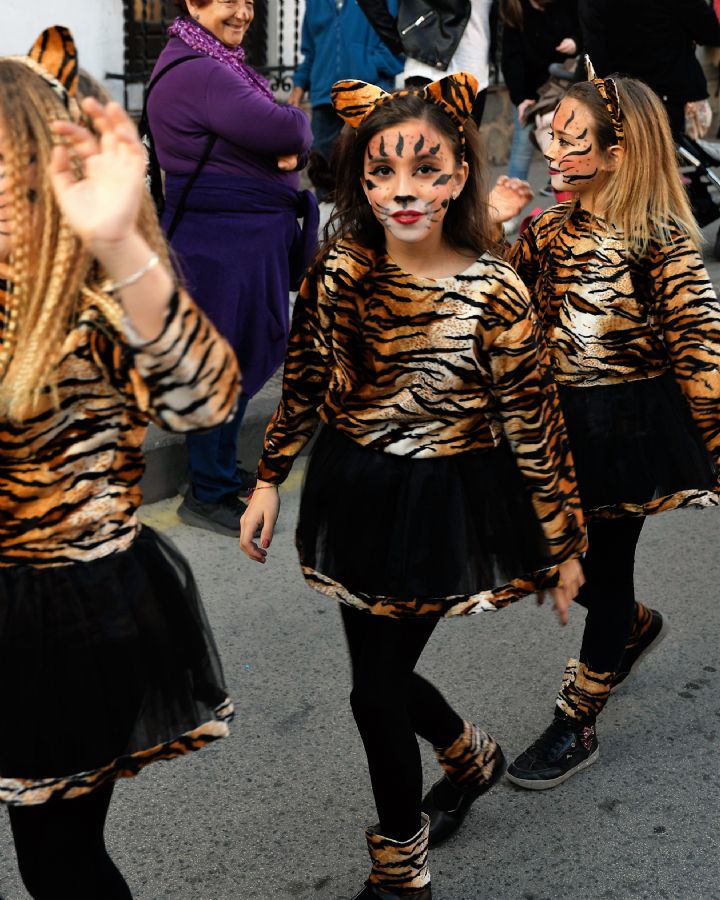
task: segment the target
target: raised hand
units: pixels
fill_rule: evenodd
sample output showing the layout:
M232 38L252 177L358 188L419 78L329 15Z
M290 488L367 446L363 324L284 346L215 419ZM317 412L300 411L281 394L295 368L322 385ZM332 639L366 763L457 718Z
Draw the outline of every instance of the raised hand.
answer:
M124 241L134 230L145 186L146 156L135 126L120 105L113 102L104 106L93 98L86 98L81 106L99 134L99 138L82 126L63 120L53 121L51 128L63 141L53 149L49 170L50 179L59 206L75 232L90 247Z
M529 184L525 181L503 175L499 177L489 196L490 216L494 224L503 223L519 215L523 209L533 197L533 192Z

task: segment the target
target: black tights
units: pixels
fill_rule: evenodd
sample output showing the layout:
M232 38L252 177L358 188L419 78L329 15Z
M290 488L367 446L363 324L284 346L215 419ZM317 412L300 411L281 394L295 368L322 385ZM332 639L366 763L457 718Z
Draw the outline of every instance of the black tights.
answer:
M57 900L62 896L76 900L133 900L129 888L108 854L104 842L104 826L113 790L113 783L75 799L59 800L35 806L8 807L20 873L26 888L34 900Z
M422 794L422 768L416 733L437 747L447 747L455 741L463 729L463 722L433 685L413 671L437 623L437 619L392 619L340 606L351 659L353 679L351 706L366 751L372 787L379 819L380 833L395 840L407 840L418 832Z
M585 625L580 660L592 671L600 673L616 671L625 645L629 639L634 618L635 603L634 580L635 550L644 522L643 517L626 517L615 519L589 521L588 526L589 549L582 564L586 581L575 600L588 610Z

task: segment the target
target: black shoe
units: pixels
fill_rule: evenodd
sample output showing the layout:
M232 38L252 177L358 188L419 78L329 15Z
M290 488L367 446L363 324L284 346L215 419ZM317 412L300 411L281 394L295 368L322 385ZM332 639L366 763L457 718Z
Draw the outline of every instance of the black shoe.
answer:
M421 809L428 815L430 821L429 846L433 847L444 841L459 829L473 802L496 784L506 769L506 760L500 746L497 744L495 753L491 758L495 763L488 781L471 788L463 789L456 786L445 776L433 785L423 800Z
M667 635L669 628L667 616L661 614L657 611L650 609L652 620L646 631L636 643L624 651L618 670L613 679L611 690L615 690L621 684L627 680L633 669L641 659L645 655L657 648Z
M233 495L227 497L217 503L207 503L200 501L194 496L192 489L188 489L184 499L178 510L179 517L189 525L229 536L239 537L240 529L240 519L247 507L243 502Z
M413 900L432 900L431 888L429 884L419 891L415 891L409 894L390 894L380 890L371 888L367 883L362 890L351 899L354 900L402 900L403 897Z
M247 498L255 487L257 480L256 474L237 465L235 475L238 482L237 496L243 498ZM177 488L178 494L185 495L190 488L189 473L186 472L183 477Z
M594 763L599 758L599 749L594 725L584 725L572 722L568 717L556 716L551 724L536 741L509 766L506 778L513 783L527 789L540 790L552 788Z
M255 473L243 468L238 464L236 471L236 476L240 482L240 486L238 490L238 495L241 497L248 497L255 487L257 482L257 477Z

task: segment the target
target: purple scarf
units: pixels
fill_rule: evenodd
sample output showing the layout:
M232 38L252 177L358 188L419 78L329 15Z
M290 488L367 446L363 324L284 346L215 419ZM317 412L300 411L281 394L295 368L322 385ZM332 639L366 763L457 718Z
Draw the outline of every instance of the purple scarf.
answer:
M227 47L206 29L188 17L177 17L168 28L168 34L181 40L189 47L218 61L230 68L246 82L269 99L274 101L274 96L266 80L245 63L245 52L242 47L232 48Z

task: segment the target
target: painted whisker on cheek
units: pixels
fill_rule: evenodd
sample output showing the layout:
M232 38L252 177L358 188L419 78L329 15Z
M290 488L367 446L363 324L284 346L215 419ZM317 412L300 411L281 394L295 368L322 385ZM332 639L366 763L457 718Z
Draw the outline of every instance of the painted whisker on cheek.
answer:
M443 174L433 181L433 186L440 186L448 184L452 178L452 174Z
M378 186L373 182L368 179L366 179L365 183L368 190L376 190Z
M585 175L581 175L577 174L575 175L563 174L563 179L566 183L571 184L582 181L591 180L595 178L599 174L597 169L589 174Z
M580 157L588 155L592 153L593 149L593 145L589 144L585 149L572 151L567 152L560 161L561 165L568 157Z

